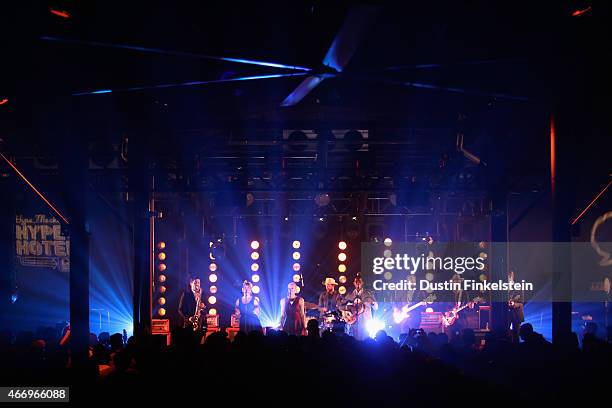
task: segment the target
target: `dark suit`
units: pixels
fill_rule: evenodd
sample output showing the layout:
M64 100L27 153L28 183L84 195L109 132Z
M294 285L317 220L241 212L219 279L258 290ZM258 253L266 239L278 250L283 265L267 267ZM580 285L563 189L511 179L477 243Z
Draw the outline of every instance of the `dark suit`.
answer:
M194 293L189 288L188 290L184 290L181 294L179 301L178 313L182 317L183 321L183 327L191 327L191 322L189 322L189 318L195 315L196 305L196 301ZM201 321L205 324L205 321Z
M518 343L519 341L519 332L521 324L524 322L524 302L523 295L521 291L509 291L508 296L510 300L514 301L514 306L508 306L508 317L507 326L510 331L512 338L513 342Z

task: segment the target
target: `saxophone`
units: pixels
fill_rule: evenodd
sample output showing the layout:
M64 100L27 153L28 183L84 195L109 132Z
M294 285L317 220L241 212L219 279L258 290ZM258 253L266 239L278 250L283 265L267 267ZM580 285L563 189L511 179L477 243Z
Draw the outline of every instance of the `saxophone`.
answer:
M201 291L193 292L196 296L196 304L195 311L194 315L192 319L192 326L194 331L198 331L200 327L201 323L201 313L200 309L201 301Z

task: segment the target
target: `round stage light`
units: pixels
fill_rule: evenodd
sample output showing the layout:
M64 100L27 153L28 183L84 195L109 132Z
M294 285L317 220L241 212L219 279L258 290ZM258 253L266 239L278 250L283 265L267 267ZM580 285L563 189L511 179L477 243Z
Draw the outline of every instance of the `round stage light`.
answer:
M258 294L260 291L260 287L256 285L254 287L253 285L252 291L254 294Z
M158 241L157 248L161 250L166 248L166 243L163 241L159 242Z
M257 272L259 269L259 265L258 263L254 263L251 265L251 269L253 272Z
M166 312L166 309L162 307L162 309L161 307L158 311L159 316L165 316Z
M160 283L164 283L166 280L166 276L162 274L158 276L158 280Z
M346 253L341 252L341 253L338 254L338 260L342 262L346 261L347 257Z
M485 274L480 274L479 276L479 280L483 282L487 280L487 275Z
M260 246L260 245L259 241L253 240L255 241L251 241L250 245L253 250L257 250Z
M479 243L479 248L481 249L485 249L487 246L486 242L482 241L480 242Z
M166 254L163 252L158 253L158 257L157 255L158 260L162 261L166 259Z
M214 296L209 296L208 299L208 303L211 304L211 305L216 303L217 301L216 297Z
M159 286L158 289L159 293L163 294L164 293L165 293L167 289L166 288L166 287L162 285L163 286Z
M432 313L434 312L433 308L429 307L428 306L425 310L426 313Z
M216 263L212 263L209 265L209 269L211 272L215 272L217 269L217 265Z
M426 280L431 281L433 281L434 277L434 274L430 272L427 272L425 275Z
M167 300L163 297L160 297L158 300L159 305L165 305L166 301Z
M385 246L390 247L392 245L392 241L391 238L385 238L384 241L383 240Z
M300 286L296 286L295 292L296 294L300 293L301 289Z
M483 259L487 259L488 255L486 252L480 252L479 255L479 257Z
M294 260L299 260L301 255L300 256L300 252L296 252L298 251L294 252L292 256Z
M347 280L346 276L344 275L343 275L339 277L339 281L341 284L345 284Z
M157 266L158 271L162 272L166 270L167 266L165 265L167 264L162 263L158 264L158 268Z
M341 250L345 250L347 247L347 243L344 241L340 241L338 244L338 248Z
M258 260L259 258L259 253L257 252L252 252L251 255L252 260Z
M209 281L212 283L218 282L217 281L218 278L216 274L212 274L210 275L209 276Z
M344 295L346 292L346 287L342 286L340 286L338 290L339 294Z
M300 276L299 274L294 274L293 277L293 282L297 283L300 282L301 277Z
M252 282L257 283L260 281L260 275L256 274L253 274L251 278L252 278Z
M298 263L294 263L293 266L293 270L296 272L300 270L301 269L301 265Z
M212 287L211 285L209 290L211 294L216 294L217 292L217 288L214 284Z
M345 264L339 264L338 267L338 272L341 273L345 273L347 269L347 268Z
M218 315L217 314L217 310L213 308L209 310L208 314L212 316Z
M293 240L292 247L295 249L299 249L301 244L300 241L296 240L294 242Z
M386 258L391 258L392 256L392 251L388 249L387 249L383 251L383 256Z

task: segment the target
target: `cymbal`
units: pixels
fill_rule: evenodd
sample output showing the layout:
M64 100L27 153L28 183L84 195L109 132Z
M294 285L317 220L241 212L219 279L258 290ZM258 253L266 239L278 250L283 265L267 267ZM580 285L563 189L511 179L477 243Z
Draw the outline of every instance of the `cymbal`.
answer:
M307 310L317 309L318 308L318 304L307 302L305 300L304 304L304 308Z

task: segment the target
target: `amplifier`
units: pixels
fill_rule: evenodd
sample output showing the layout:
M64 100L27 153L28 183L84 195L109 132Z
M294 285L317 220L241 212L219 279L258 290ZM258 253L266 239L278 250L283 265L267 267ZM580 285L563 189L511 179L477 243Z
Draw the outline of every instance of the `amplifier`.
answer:
M217 314L213 315L207 314L206 317L207 326L210 327L219 327L219 315Z
M421 323L419 328L422 329L427 333L433 332L434 333L440 333L444 332L444 329L442 321L442 312L421 312Z
M239 328L240 326L240 319L236 314L232 314L231 316L231 320L230 327L235 328Z

